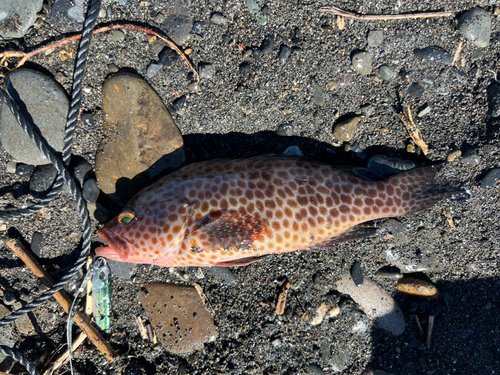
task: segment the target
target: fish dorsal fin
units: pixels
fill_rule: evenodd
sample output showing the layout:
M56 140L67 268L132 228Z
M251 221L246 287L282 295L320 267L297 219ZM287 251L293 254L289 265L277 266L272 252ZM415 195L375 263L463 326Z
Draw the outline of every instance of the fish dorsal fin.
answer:
M319 250L333 247L338 244L345 242L356 240L360 240L371 236L376 233L376 229L374 228L359 227L355 227L351 229L327 240L322 244L306 249L309 250Z
M199 220L197 229L191 233L191 241L192 245L198 247L200 251L205 251L210 249L223 250L229 250L235 248L239 250L251 250L253 242L263 238L269 230L269 225L267 220L261 219L258 215L235 211L222 210L220 211L212 212Z

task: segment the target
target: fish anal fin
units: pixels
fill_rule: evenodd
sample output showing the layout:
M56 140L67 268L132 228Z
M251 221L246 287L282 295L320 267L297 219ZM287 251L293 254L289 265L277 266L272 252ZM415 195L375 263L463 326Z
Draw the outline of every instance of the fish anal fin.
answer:
M210 249L225 250L235 249L238 250L250 250L253 243L257 240L263 239L265 235L269 232L269 225L268 221L259 217L258 215L235 211L218 211L210 213L200 220L198 229L191 233L191 243L202 251Z
M229 261L220 262L213 265L213 266L218 267L225 267L244 266L250 264L263 259L267 257L269 255L266 255L262 256L258 256L242 258Z
M364 239L373 235L377 232L375 228L355 227L337 236L331 238L327 240L322 244L306 249L309 250L317 250L331 248L335 247L335 245L345 242Z

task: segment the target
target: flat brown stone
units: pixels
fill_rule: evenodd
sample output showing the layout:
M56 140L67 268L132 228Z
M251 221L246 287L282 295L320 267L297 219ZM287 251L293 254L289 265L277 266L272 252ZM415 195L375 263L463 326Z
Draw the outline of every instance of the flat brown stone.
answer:
M104 137L101 142L96 159L96 174L99 185L102 191L107 194L115 194L117 199L125 202L141 189L149 184L156 177L168 169L172 170L180 167L184 160L183 139L171 116L161 99L149 84L138 76L128 73L119 73L106 80L103 89Z
M150 321L155 328L158 339L168 351L177 354L183 354L202 349L204 343L216 341L217 333L211 314L207 309L195 288L162 283L152 283L141 288L140 301L147 313Z

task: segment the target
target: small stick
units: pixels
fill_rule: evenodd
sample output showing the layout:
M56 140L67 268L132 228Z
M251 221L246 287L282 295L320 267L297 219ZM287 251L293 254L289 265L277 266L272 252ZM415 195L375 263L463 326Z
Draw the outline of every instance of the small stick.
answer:
M429 315L429 317L427 327L427 334L426 338L425 345L427 349L430 349L432 333L433 330L434 320L435 317L433 315Z
M74 315L74 321L87 335L89 339L110 362L119 357L114 351L111 346L100 334L96 327L94 327L86 315L82 312L77 310ZM49 288L55 283L53 279L38 261L34 257L30 251L25 248L19 240L16 239L12 239L7 242L7 246L20 258L37 277L39 277L44 285ZM71 310L72 300L64 290L60 290L54 294L54 297L67 313Z
M290 287L290 283L288 281L283 287L278 299L276 306L275 312L278 316L283 314L285 309L288 291Z
M421 133L413 121L413 120L410 108L408 107L400 116L400 118L405 125L411 138L412 138L416 145L420 147L425 155L429 152L428 145L423 141Z
M415 313L415 318L417 325L418 328L422 336L425 334L422 328L419 317Z
M44 372L44 375L51 375L57 370L68 360L69 356L69 352L67 349L53 364L48 370ZM80 332L79 336L76 338L72 344L73 351L77 349L83 342L87 337L87 336L84 332Z
M127 29L135 31L140 31L152 35L154 35L165 42L181 56L195 76L196 82L199 82L199 76L196 70L188 58L180 48L175 43L165 36L160 33L148 28L130 24L117 24L99 28L93 31L94 35L112 30L121 29ZM24 64L26 60L38 54L69 43L81 39L82 34L78 34L39 48L27 53L19 51L5 51L0 54L0 67L7 67L7 59L12 58L21 58L13 69L18 68Z
M142 339L147 340L148 338L147 332L146 328L145 328L141 318L142 317L136 316L136 320L138 325L139 331L142 338Z
M90 278L86 286L86 291L85 310L86 314L90 316L93 312L93 307L92 288L92 279ZM89 271L91 267L91 265L93 261L91 256L89 256L86 265L87 271Z
M456 230L457 228L450 213L448 213L443 207L442 211L447 220L448 224L450 225L451 229Z
M460 42L455 53L451 64L452 66L455 65L455 64L458 59L462 49L463 43L464 42Z
M336 7L332 6L326 6L319 9L319 11L343 17L366 21L379 20L395 20L408 19L427 18L448 17L453 16L453 12L430 12L414 13L410 13L391 15L363 15L346 11Z

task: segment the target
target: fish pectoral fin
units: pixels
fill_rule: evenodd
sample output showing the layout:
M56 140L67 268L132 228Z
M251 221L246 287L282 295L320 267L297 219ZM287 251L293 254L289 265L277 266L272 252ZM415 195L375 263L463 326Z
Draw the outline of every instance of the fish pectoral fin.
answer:
M198 223L198 228L191 233L192 243L197 247L199 251L205 251L210 249L223 250L235 249L240 250L250 250L254 241L264 238L265 234L269 232L269 224L267 220L262 219L257 215L244 213L236 211L229 211L225 210L210 213L201 219Z
M263 259L268 257L270 255L265 255L261 256L258 256L242 258L229 261L220 262L213 265L215 267L227 267L240 266L244 266L253 263L257 261L263 260Z
M376 229L374 228L359 227L355 227L337 236L331 238L322 244L308 249L306 250L318 250L328 248L332 248L336 245L344 242L356 240L360 240L371 236L376 233Z

